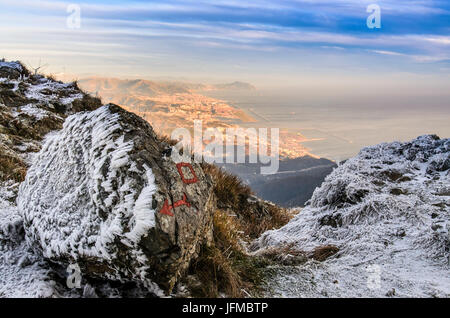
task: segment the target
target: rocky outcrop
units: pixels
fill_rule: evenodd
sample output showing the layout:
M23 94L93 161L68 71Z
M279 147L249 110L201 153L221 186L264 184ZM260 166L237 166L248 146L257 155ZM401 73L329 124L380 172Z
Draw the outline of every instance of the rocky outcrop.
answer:
M114 105L101 107L101 102L79 90L76 83L66 84L38 74L33 75L18 62L0 62L0 297L86 297L94 295L101 297L152 297L169 293L176 283L175 293L191 288L180 280L189 264L188 275L192 276L192 265L202 261L208 270L216 266L207 253L217 244L211 237L211 213L217 208L214 188L223 188L223 195L227 196L226 182L216 180L205 168L193 163L173 161L171 157L172 147L158 139L150 126L140 118ZM81 290L67 286L69 264L79 266L81 270ZM266 208L258 211L265 215L258 216L259 227L255 233L270 227L273 215ZM222 258L224 252L230 265L235 263L228 248L222 241L217 257ZM239 214L248 194L245 190L246 196L237 196L232 215ZM235 229L225 229L225 236ZM199 279L203 283L206 278L202 275ZM219 276L222 269L216 268ZM21 190L17 200L19 184Z
M0 174L0 182L12 179L16 181L22 181L29 162L30 154L40 150L42 138L50 132L61 128L65 118L69 115L80 111L93 110L101 106L100 100L89 96L80 90L75 82L66 84L41 75L33 75L19 62L8 62L0 61Z
M432 134L407 142L386 143L362 149L360 153L335 169L315 191L309 204L289 223L279 230L266 232L253 246L261 250L289 246L309 253L324 245L335 245L339 250L335 255L319 266L312 261L300 269L288 271L282 269L273 281L276 290L286 296L384 297L393 287L399 296L411 297L450 296L450 283L448 272L450 249L450 173L448 164L450 159L450 139L442 139ZM377 279L377 284L370 283L369 278Z
M204 173L199 164L193 163L174 162L170 157L171 147L158 139L151 126L142 119L110 103L92 112L84 112L67 117L62 130L47 137L40 152L36 155L19 192L18 205L24 216L24 225L27 241L46 258L62 264L78 263L83 275L114 280L143 282L158 295L161 291L170 292L191 261L197 254L201 245L211 241L211 222L214 200L211 190L211 181Z
M20 62L6 62L2 59L0 62L0 78L4 78L16 80L23 76L23 75L28 76L30 75L29 71L25 68L23 66Z

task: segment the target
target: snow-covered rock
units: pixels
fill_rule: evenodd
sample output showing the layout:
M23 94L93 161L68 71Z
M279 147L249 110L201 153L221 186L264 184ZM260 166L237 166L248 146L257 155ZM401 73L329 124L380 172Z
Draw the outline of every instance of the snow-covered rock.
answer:
M63 264L78 263L83 275L113 280L142 282L157 295L161 295L161 289L169 293L177 280L187 268L191 259L198 254L200 246L211 239L211 221L213 201L211 182L198 163L177 165L168 154L171 147L158 139L150 125L142 119L114 105L110 104L91 112L83 112L67 117L62 130L46 136L41 152L36 155L24 181L21 185L18 197L18 208L24 216L24 226L27 242L47 259Z
M33 297L76 296L76 294L65 286L64 280L57 280L49 263L31 250L24 237L23 218L15 203L19 184L23 179L35 153L40 150L42 138L49 132L62 127L65 117L78 111L94 109L100 105L100 101L85 94L79 89L75 83L64 84L38 74L33 76L20 62L7 62L0 59L0 297ZM47 94L48 98L36 99L37 93Z
M422 136L410 142L386 143L362 149L358 155L336 168L315 191L309 204L289 223L281 229L267 232L254 244L254 248L263 249L286 246L292 246L307 253L320 246L327 245L338 246L339 252L323 263L311 261L304 265L296 267L280 267L278 273L271 281L270 295L293 297L380 297L387 296L450 297L450 272L449 261L450 239L450 140L431 136Z
M63 83L38 74L32 74L19 62L0 61L0 297L74 297L98 295L102 297L145 296L158 294L160 290L153 281L166 291L170 290L200 246L210 239L210 219L202 213L210 210L210 181L206 179L198 165L191 166L199 182L193 185L189 167L179 166L188 183L182 181L178 167L167 157L170 151L169 146L158 142L151 128L139 118L113 106L96 109L101 106L101 101L82 92L75 83ZM70 289L66 283L68 263L78 263L82 270L81 289ZM25 174L29 176L18 201L22 209L16 206L19 184L23 181ZM135 280L132 284L118 284L116 279ZM69 115L75 115L68 119L64 129L58 132ZM90 292L88 286L93 286L96 292ZM29 182L33 178L37 178L37 182ZM94 284L90 279L95 276Z

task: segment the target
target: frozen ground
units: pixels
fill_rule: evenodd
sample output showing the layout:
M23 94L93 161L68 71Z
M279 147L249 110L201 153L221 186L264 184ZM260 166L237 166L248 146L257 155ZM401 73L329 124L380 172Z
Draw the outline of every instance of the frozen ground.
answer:
M49 278L49 267L38 258L31 252L30 252L23 235L22 219L14 203L10 201L16 194L18 185L10 182L8 183L0 184L0 297L51 297L54 293L56 283Z
M301 266L275 267L275 274L268 285L268 295L278 297L381 297L388 296L411 297L450 297L449 237L450 217L450 181L449 177L450 159L450 140L437 140L432 136L423 136L409 143L399 143L383 144L363 149L358 156L349 160L335 170L315 192L309 205L287 225L279 230L266 232L254 245L260 250L292 244L296 249L308 252L319 246L336 245L340 250L337 254L322 263L310 261Z

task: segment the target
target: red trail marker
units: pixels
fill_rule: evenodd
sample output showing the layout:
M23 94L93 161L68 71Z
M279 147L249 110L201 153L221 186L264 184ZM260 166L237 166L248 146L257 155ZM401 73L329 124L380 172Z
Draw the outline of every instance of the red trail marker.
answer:
M166 199L161 210L160 211L161 214L169 215L170 216L174 216L174 215L171 211L175 208L180 206L185 205L188 207L192 206L191 205L187 200L187 198L186 194L183 194L183 199L180 200L175 202L174 204L169 206L168 201L168 199Z
M180 174L182 181L186 184L192 184L197 182L198 180L198 179L193 168L191 164L187 163L177 163L176 166L179 174ZM186 179L185 177L182 168L184 167L188 167L193 177L189 179Z

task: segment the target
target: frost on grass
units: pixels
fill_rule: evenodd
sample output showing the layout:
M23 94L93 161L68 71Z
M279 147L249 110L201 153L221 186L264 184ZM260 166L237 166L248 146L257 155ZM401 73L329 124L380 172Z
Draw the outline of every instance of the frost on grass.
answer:
M436 136L422 136L410 142L386 143L362 149L358 155L337 168L314 193L308 206L288 224L279 230L266 232L255 245L261 249L292 245L299 250L308 252L319 246L334 245L341 251L323 263L311 262L299 267L280 267L277 276L271 280L271 295L293 297L370 297L391 296L450 297L449 237L450 223L450 139L439 140Z
M65 83L59 82L45 77L41 77L32 85L28 86L25 92L25 96L29 99L36 100L42 103L55 107L51 104L55 103L59 103L64 105L68 107L77 99L82 99L83 95L74 85L73 83Z
M39 108L32 104L27 104L27 105L19 107L11 114L15 117L21 116L19 115L24 114L25 114L33 118L38 121L47 118L52 118L53 116L57 116L57 118L61 119L61 117L60 117L47 110L40 108Z

